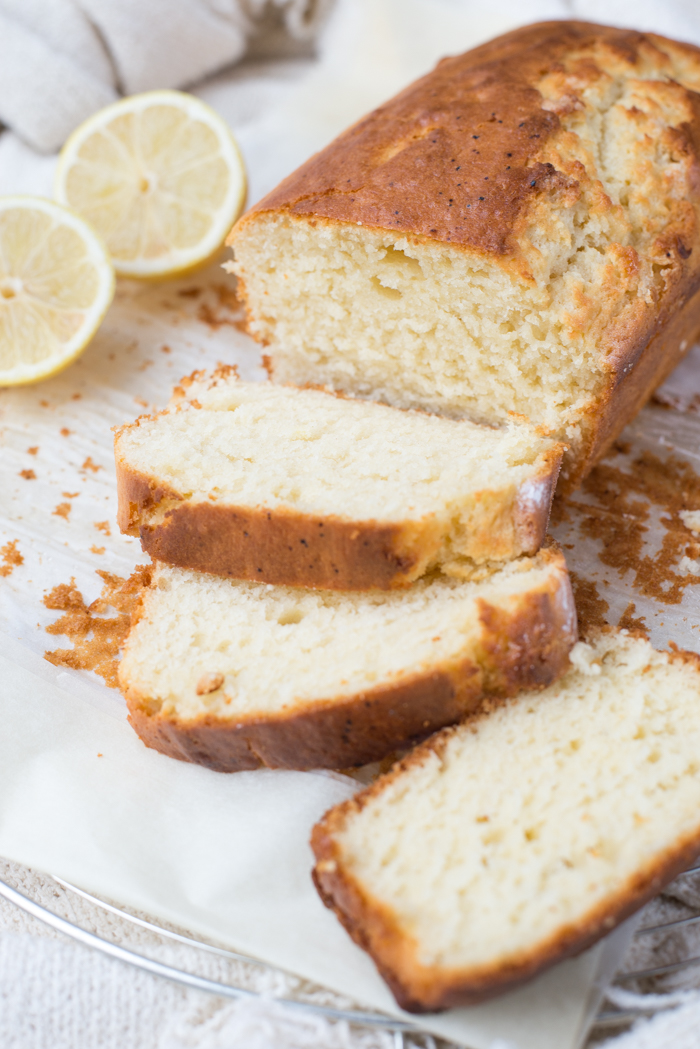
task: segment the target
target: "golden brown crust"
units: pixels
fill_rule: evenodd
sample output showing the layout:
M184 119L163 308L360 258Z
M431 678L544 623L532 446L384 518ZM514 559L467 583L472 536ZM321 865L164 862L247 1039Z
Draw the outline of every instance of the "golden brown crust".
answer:
M340 702L320 703L287 715L227 723L213 716L186 723L147 713L139 703L129 699L130 721L145 744L171 756L204 765L217 771L232 772L263 767L297 769L320 768L345 768L381 759L399 746L405 745L458 718L477 704L481 696L479 666L465 660L461 666L450 669L438 669L397 685L369 691Z
M138 537L141 516L161 504L165 500L176 500L181 497L169 486L161 484L140 474L123 468L118 459L116 473L118 502L117 515L117 525L123 533ZM114 436L117 441L120 431Z
M568 654L577 637L573 598L563 556L554 547L539 556L557 567L540 589L527 592L509 613L481 602L482 641L478 651L457 658L450 664L437 664L412 677L339 700L297 705L294 712L233 721L206 717L185 721L163 716L152 698L142 695L125 680L121 682L130 711L130 722L146 745L177 758L227 772L263 767L302 769L319 767L342 768L378 760L395 750L463 717L487 699L513 695L521 688L543 687L560 677L568 665Z
M389 908L371 896L343 865L338 839L348 820L387 788L389 784L436 753L442 755L452 735L460 729L449 727L422 743L384 775L354 797L332 808L313 829L311 843L317 861L312 876L325 905L332 909L352 938L370 954L401 1008L418 1013L436 1011L460 1005L474 1005L519 986L551 966L590 947L652 898L700 854L700 826L635 873L609 898L528 951L521 951L495 964L468 969L434 968L420 964L416 943L406 934ZM693 653L675 650L668 659L690 665L696 673L700 670L700 657ZM466 718L473 722L489 713L482 708Z
M534 163L545 139L560 129L559 116L542 108L542 97L530 84L539 69L551 64L572 47L580 47L601 34L615 47L634 55L644 35L575 22L553 22L524 27L459 56L442 59L435 69L351 127L282 182L239 221L227 242L235 242L236 231L265 210L376 227L464 246L491 255L515 255L517 248L516 232L519 218L531 201L556 174L549 165Z
M577 955L594 944L642 906L691 863L700 854L700 828L651 861L608 899L528 952L522 951L497 964L471 969L436 969L422 965L418 959L416 945L405 933L389 910L367 894L352 875L344 870L335 836L342 829L346 818L386 785L385 776L358 796L330 810L313 829L311 843L317 861L313 873L313 880L325 905L333 911L355 942L371 955L380 973L391 989L400 1007L415 1013L433 1012L457 1006L475 1005L519 986L558 962ZM430 739L405 761L420 760L433 747ZM405 762L389 774L392 778L405 768Z
M676 308L671 317L659 317L656 331L648 338L645 330L635 343L622 346L610 359L611 368L609 385L602 397L595 417L589 425L586 455L578 462L576 470L568 470L562 477L561 490L565 493L573 489L606 453L616 438L650 398L654 391L667 378L700 336L700 290L695 289L700 280L700 273L695 283L688 291L688 298L674 304Z
M554 493L559 475L565 446L556 445L542 456L542 465L539 475L522 485L517 495L516 507L514 513L514 525L520 549L523 553L532 554L539 550L545 541Z
M408 586L434 564L441 541L441 533L433 518L388 524L371 520L353 521L332 515L320 517L281 508L265 509L188 500L163 483L132 470L117 452L118 525L124 533L140 536L143 550L155 559L184 568L235 578L282 585L338 590L392 589ZM537 552L544 540L561 456L558 446L544 456L540 473L523 484L510 500L499 493L484 492L473 516L474 531L468 551L477 560L500 560Z
M283 509L270 510L188 501L174 491L129 469L117 459L119 512L118 520L121 530L140 537L143 550L156 559L180 567L234 578L283 585L345 590L388 589L407 585L423 571L435 547L433 522L417 522L412 528L370 521L355 522L336 517L315 517ZM168 506L154 521L152 510Z
M241 219L227 240L235 244L236 232L260 214L271 211L380 228L464 246L487 255L517 256L520 221L538 194L567 179L550 164L536 163L546 141L562 128L558 114L544 107L542 95L533 85L543 69L557 68L568 53L603 44L632 67L638 62L641 46L666 43L663 37L577 21L555 21L524 26L461 55L443 59L436 68L351 127L284 180ZM700 61L700 48L671 41L672 48ZM695 145L698 127L684 129Z
M559 486L566 491L576 486L679 360L700 328L700 162L700 95L674 83L674 64L700 79L700 49L654 35L575 21L557 21L523 27L457 57L445 58L435 69L346 131L290 176L241 219L230 235L229 244L260 216L274 214L310 223L345 224L391 231L415 241L439 242L490 258L511 273L514 280L533 281L522 247L528 224L537 221L543 199L580 192L585 182L603 212L612 205L599 183L591 183L582 166L563 160L560 147L566 132L558 113L561 100L551 105L536 88L544 72L561 70L570 54L589 54L580 63L584 81L597 49L604 48L643 79L651 75L664 79L681 93L691 118L663 131L663 149L689 166L688 200L663 202L668 221L646 250L662 276L651 296L637 288L629 272L640 262L635 249L619 247L619 272L612 273L602 295L624 301L618 320L605 325L600 338L601 382L582 421L584 444L566 456ZM652 195L664 193L662 176Z

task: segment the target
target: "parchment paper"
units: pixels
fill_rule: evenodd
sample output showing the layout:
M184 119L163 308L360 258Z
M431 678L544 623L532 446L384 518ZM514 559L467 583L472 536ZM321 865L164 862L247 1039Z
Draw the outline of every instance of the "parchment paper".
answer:
M217 267L196 278L166 286L122 288L100 334L83 358L69 371L40 386L0 392L0 488L3 512L0 546L13 539L25 561L0 581L2 730L0 734L0 854L221 941L342 992L359 1002L399 1014L369 958L352 944L331 913L322 906L310 881L312 858L308 843L311 826L327 808L356 791L356 781L338 774L265 771L226 776L181 763L147 750L128 726L123 698L89 673L56 668L42 658L43 650L67 644L42 629L57 617L41 604L46 590L73 577L88 601L97 596L102 584L96 568L126 576L142 558L138 541L117 534L110 428L153 404L163 404L173 381L196 366L210 366L220 359L236 362L245 378L262 378L257 348L233 326L237 313L221 304L218 289L228 279ZM488 1005L420 1020L428 1029L478 1049L486 1049L495 1037L508 1038L524 1049L564 1049L575 1044L606 952L601 947L559 967L530 986ZM67 503L67 518L53 511ZM33 470L36 478L21 477L21 470Z
M0 547L15 540L23 561L0 579L0 853L274 963L344 993L359 1002L400 1015L368 957L355 946L319 900L310 882L309 828L326 809L357 789L353 780L336 774L263 771L226 776L174 761L146 749L126 723L123 700L89 674L55 668L41 658L44 649L62 644L43 630L56 616L41 604L46 589L74 578L88 602L100 592L97 568L126 576L142 557L137 541L118 535L110 427L166 402L173 383L196 367L235 361L244 379L263 379L257 348L236 328L237 314L220 289L232 286L218 265L189 280L152 287L123 284L99 334L84 356L66 373L36 387L0 391ZM283 174L351 117L429 65L442 52L467 48L475 39L463 19L451 33L449 18L419 46L415 33L396 38L384 78L378 76L351 101L340 90L342 75L324 82L317 67L308 81L300 63L242 71L216 80L200 93L221 109L238 133L251 172L252 200ZM425 1028L475 1049L486 1049L499 1037L526 1049L573 1049L580 1042L604 981L623 952L628 930L623 930L580 958L560 965L523 989L484 1006L419 1019ZM599 541L580 532L585 511L571 510L569 521L557 527L571 565L582 576L604 582L610 622L634 599L660 645L672 638L687 648L697 645L697 586L688 586L682 605L665 607L638 600L628 579L598 562ZM699 425L692 412L650 407L631 428L630 462L638 445L697 458ZM49 191L51 167L3 135L0 154L14 157L15 184L6 163L0 177L2 191ZM385 24L374 37L381 43L399 15L389 0L371 9ZM647 539L653 547L666 527L651 516ZM475 33L479 40L518 21L513 17ZM678 384L685 397L696 370L691 361ZM424 14L425 2L401 9ZM302 103L316 99L306 120Z

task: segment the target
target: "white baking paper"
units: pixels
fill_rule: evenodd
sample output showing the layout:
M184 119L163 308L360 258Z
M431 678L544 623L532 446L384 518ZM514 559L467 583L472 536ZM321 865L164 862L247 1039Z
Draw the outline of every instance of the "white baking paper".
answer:
M2 732L0 736L0 854L221 941L339 991L364 1004L400 1015L368 957L353 945L332 914L323 907L311 883L310 829L323 812L358 788L352 779L335 774L270 771L223 775L175 761L146 749L128 725L124 700L91 674L54 667L42 658L43 650L68 643L43 631L57 616L41 604L46 590L73 577L88 601L96 597L103 585L96 568L126 576L143 557L137 541L117 534L111 428L150 406L163 404L175 380L196 366L211 366L219 360L235 361L245 378L262 378L257 348L232 325L238 315L220 301L227 276L214 266L203 275L166 286L123 286L95 343L72 369L39 386L0 391L0 497L3 511L0 546L13 539L25 561L0 581ZM508 1038L523 1049L564 1049L575 1044L604 950L600 948L560 966L526 988L484 1006L419 1020L430 1030L477 1049L486 1049L495 1037ZM67 519L53 511L66 502L71 507Z
M0 854L205 935L342 992L358 1002L401 1016L368 957L354 946L311 887L308 839L312 824L328 808L357 789L353 780L336 774L263 771L226 776L174 761L146 749L127 725L122 697L87 673L56 668L42 659L43 650L66 644L43 630L57 616L41 604L45 591L72 578L89 602L100 592L99 568L125 577L142 558L137 540L118 535L110 428L167 401L173 383L195 368L236 362L244 379L263 379L257 347L236 328L236 309L225 301L232 280L216 265L185 281L145 287L123 283L100 332L83 357L65 373L38 386L0 391L0 548L14 540L24 561L0 580ZM430 32L419 33L428 0L357 4L360 20L331 25L324 61L309 74L303 63L268 65L218 78L200 92L225 114L238 134L251 173L252 200L364 108L430 65L442 51L456 52L518 22L517 4L477 23L450 0L434 4ZM524 1049L575 1049L600 998L600 985L624 952L624 931L575 960L563 963L524 988L486 1005L416 1020L427 1029L475 1049L487 1049L500 1037ZM693 413L650 407L631 428L632 441L698 458L700 427ZM611 622L632 598L629 581L600 566L595 539L579 537L576 514L557 533L570 545L569 562L582 575L608 581ZM0 136L0 190L50 192L51 167L6 135ZM697 645L698 588L690 586L680 607L643 607L655 641L664 645L670 636L688 648ZM689 363L679 385L685 394L698 369ZM545 3L529 17L557 15L556 4Z

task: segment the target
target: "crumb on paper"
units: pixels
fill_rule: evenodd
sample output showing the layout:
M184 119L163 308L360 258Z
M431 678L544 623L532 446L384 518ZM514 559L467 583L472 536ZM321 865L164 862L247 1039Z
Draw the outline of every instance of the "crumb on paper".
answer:
M347 768L336 770L341 774L353 779L364 786L368 786L381 776L389 772L392 767L408 753L408 749L400 749L391 752L379 761L370 763L366 765Z
M689 574L697 576L700 576L700 560L695 560L690 558L686 555L684 555L679 562L678 569L681 574Z
M685 526L691 531L695 533L700 533L700 510L684 510L679 513L679 516Z
M207 303L202 303L197 310L197 318L211 329L217 331L226 324L244 332L247 330L245 309L234 288L224 284L214 284L211 289L216 296L217 302L215 307Z
M606 615L609 610L609 603L598 594L597 584L593 581L584 578L577 572L570 570L569 574L571 581L577 613L580 635L585 638L592 632L603 629L609 625Z
M695 414L700 412L700 393L693 394L689 401L684 401L681 396L664 391L658 390L651 396L651 403L655 406L664 409L674 409L680 412Z
M171 347L167 345L163 345L162 347L161 345L161 352L165 354L169 354L172 352Z
M42 398L39 402L39 406L46 408L50 407L50 406L49 402L43 399Z
M111 536L111 530L110 526L109 521L105 520L105 521L94 522L94 527L99 531L103 532L107 537Z
M24 469L19 472L19 476L27 480L32 480L36 479L36 472L32 469Z
M190 298L194 299L200 296L202 292L202 289L198 287L192 287L190 288L182 289L177 292L178 297L185 298Z
M629 602L620 619L618 625L619 629L625 629L631 633L649 640L649 634L646 622L644 616L635 617L636 605L634 602Z
M52 512L52 515L62 517L67 521L71 510L71 504L68 502L64 502L59 504L58 504Z
M595 467L582 483L581 490L591 501L584 502L568 496L561 500L557 515L561 520L561 506L576 510L582 535L600 542L598 557L601 563L616 570L620 578L632 572L631 586L641 595L669 605L680 604L686 586L700 584L700 576L687 567L700 556L700 539L685 522L689 515L697 513L690 508L700 506L700 477L689 463L673 456L662 459L648 451L642 451L625 469L613 464L614 456L610 456ZM653 555L645 552L645 535L649 531L650 507L657 507L664 532L659 550ZM619 441L616 451L623 450Z
M75 392L71 397L72 400L78 400L82 399L82 394L78 392Z
M118 669L119 653L130 628L131 616L144 586L149 584L151 572L151 565L138 565L128 580L104 571L96 572L104 582L100 596L88 606L73 579L67 584L60 584L49 591L43 599L46 608L64 613L55 622L46 627L46 632L52 635L64 635L72 642L73 648L44 652L44 658L54 665L94 671L111 687L118 687Z
M88 456L83 463L81 469L86 470L90 470L95 473L104 468L99 464L95 464L90 456Z
M32 446L27 449L27 454L34 456L38 454L39 450L39 446Z
M94 544L90 548L90 552L97 555L103 555L105 552L105 547L99 547Z
M148 367L152 366L154 362L150 359L146 359L138 366L137 371L141 372L145 371Z
M140 406L147 409L149 408L149 403L142 398L138 397L134 397L134 402Z
M70 435L72 431L67 427L62 427L59 432L61 436L66 437L70 436Z
M6 578L11 575L14 569L24 563L24 558L17 548L18 540L11 540L0 548L0 556L2 559L2 564L0 564L0 577Z
M663 409L679 408L679 400L668 393L657 390L650 399L650 403Z
M78 497L80 494L80 492L73 492L63 491L61 494L66 498L72 499Z

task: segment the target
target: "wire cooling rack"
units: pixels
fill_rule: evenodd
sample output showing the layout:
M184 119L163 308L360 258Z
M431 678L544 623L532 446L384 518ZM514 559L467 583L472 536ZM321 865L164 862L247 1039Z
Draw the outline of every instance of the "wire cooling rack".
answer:
M167 964L110 941L76 924L38 903L6 882L0 879L0 896L57 931L84 945L100 951L108 956L152 974L194 989L233 999L256 998L261 996L259 992L200 976L195 973ZM291 1009L322 1016L331 1020L342 1020L354 1025L385 1030L393 1033L396 1049L402 1049L425 1044L424 1033L414 1024L378 1013L355 1010L346 1010L286 997L276 997L275 1002ZM269 971L280 972L278 968L258 959L186 936L134 915L54 876L53 880L64 889L126 921L168 940L233 961L243 962ZM405 1042L404 1035L409 1033L414 1036L409 1043Z
M36 902L6 882L0 879L0 896L57 931L82 944L139 969L197 990L234 999L257 998L261 996L259 992L201 976L182 968L167 964L99 936ZM313 1014L367 1028L381 1029L392 1033L396 1049L404 1049L435 1044L433 1039L415 1025L380 1013L338 1008L287 997L274 997L276 1002L290 1009ZM157 936L200 951L274 972L281 972L278 968L255 958L189 937L132 914L54 876L54 881L65 890L114 915ZM589 1035L612 1034L641 1018L650 1016L658 1008L641 1005L631 1008L603 1008L593 1020ZM618 986L663 976L697 967L700 981L700 956L682 958L653 968L619 973L615 981ZM700 911L682 919L638 928L635 937L675 931L685 926L700 923ZM699 864L688 869L685 874L700 873Z

